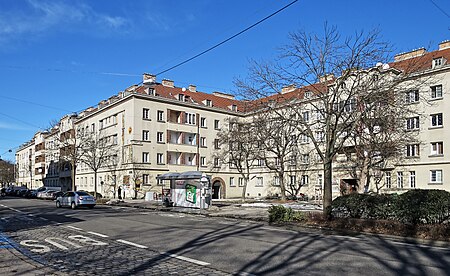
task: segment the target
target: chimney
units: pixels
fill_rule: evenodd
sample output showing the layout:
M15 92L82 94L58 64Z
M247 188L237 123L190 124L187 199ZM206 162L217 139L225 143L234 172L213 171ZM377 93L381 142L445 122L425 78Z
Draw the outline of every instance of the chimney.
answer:
M132 85L130 86L124 90L127 92L134 92L138 86L139 85Z
M174 85L174 81L172 80L167 79L163 79L162 81L162 85L168 87L172 87L173 89Z
M321 82L325 82L330 81L334 79L334 74L330 73L332 74L327 74L319 77L319 81Z
M188 86L188 90L191 92L198 92L196 90L196 86L191 84Z
M286 86L282 88L281 93L281 94L285 94L293 91L296 89L296 85L295 84L291 84L291 85Z
M99 109L105 106L105 104L106 106L108 102L106 100L102 100L98 103L98 107Z
M222 92L214 91L216 92L211 93L215 96L216 96L229 99L233 100L236 98L233 95L224 93Z
M152 84L156 82L156 75L153 75L148 73L144 73L143 76L143 84Z
M426 53L426 51L424 47L417 49L411 51L398 54L394 56L394 61L396 62L408 59L417 57L422 55Z
M439 50L443 50L449 48L450 48L450 40L444 40L446 41L442 41L439 45Z

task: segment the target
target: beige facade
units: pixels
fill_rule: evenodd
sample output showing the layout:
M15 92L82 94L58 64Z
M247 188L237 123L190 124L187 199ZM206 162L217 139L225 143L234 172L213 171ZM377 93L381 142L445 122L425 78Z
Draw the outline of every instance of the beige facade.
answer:
M243 112L242 103L223 93L206 94L197 91L193 84L186 88L175 87L173 81L167 80L157 83L155 76L144 74L142 86L133 86L115 96L100 102L95 108L89 108L77 115L70 115L62 118L57 130L50 133L37 133L32 141L22 146L16 153L18 168L18 183L35 188L41 185L61 185L70 190L71 166L61 162L61 135L73 131L74 135L87 131L99 133L114 146L115 153L99 170L97 176L97 191L106 197L116 197L119 187L127 197L143 197L146 190L161 193L164 188L157 180L156 176L169 172L201 171L211 175L216 198L237 198L242 195L243 177L234 169L213 159L217 149L217 135L221 129L227 128L227 120L233 117L251 121L253 114ZM445 42L440 45L440 50L428 54L412 52L396 56L396 62L404 62L424 54L428 63L414 77L418 82L417 90L420 95L410 103L416 106L417 114L412 114L414 125L410 130L418 133L419 143L407 146L403 162L387 168L380 177L383 192L403 192L409 189L441 189L450 191L450 147L447 143L450 130L446 123L450 115L450 98L448 91L450 84L450 64L446 63L450 56L450 46ZM287 174L286 182L292 181L303 185L300 192L316 197L321 197L324 176L321 163L303 168L301 164ZM276 175L259 162L251 170L251 176L247 188L247 197L263 197L280 193ZM349 174L344 155L337 155L333 170L333 196L339 195L342 181L355 181ZM75 184L78 190L94 191L94 173L85 163L79 162L76 169ZM299 137L302 149L308 154L300 158L301 162L312 163L318 160L312 149L310 141ZM281 93L292 93L296 87L286 87ZM306 107L311 117L315 116L312 107ZM314 135L325 135L318 129ZM309 105L305 98L302 104ZM368 188L375 191L377 187Z

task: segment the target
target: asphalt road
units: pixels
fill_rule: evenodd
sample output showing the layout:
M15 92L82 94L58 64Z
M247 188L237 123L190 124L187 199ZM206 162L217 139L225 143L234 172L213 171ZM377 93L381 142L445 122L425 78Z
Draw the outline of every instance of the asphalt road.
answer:
M273 227L260 223L169 212L160 212L138 209L109 206L97 206L93 209L83 209L55 208L54 202L33 199L11 198L1 198L0 203L0 231L22 249L30 258L69 274L126 275L132 274L153 275L171 274L186 275L369 275L450 275L450 248L437 247L403 242L380 237L363 235L352 236L327 235L317 231L299 232Z

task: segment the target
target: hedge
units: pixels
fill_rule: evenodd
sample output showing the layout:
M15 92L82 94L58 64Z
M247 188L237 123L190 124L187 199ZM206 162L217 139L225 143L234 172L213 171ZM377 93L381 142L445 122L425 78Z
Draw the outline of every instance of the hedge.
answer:
M333 217L350 218L377 219L387 219L396 220L404 223L419 224L431 224L435 223L439 224L449 222L450 216L450 193L442 190L425 190L415 189L399 195L395 194L369 195L371 194L351 194L342 196L335 199L331 205Z

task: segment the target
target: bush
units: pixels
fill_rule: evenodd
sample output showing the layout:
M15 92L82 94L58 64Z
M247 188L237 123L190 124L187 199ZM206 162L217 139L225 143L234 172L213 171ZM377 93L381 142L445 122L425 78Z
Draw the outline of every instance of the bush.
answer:
M429 224L436 223L443 223L449 220L450 216L450 193L442 190L412 190L400 195L387 195L351 194L339 197L334 200L331 205L333 217L346 218L379 219L391 219L406 223L418 224L423 223Z
M293 211L292 208L287 208L281 205L273 205L268 209L269 215L269 223L280 223L297 221L301 221L306 220L306 216L301 212Z

